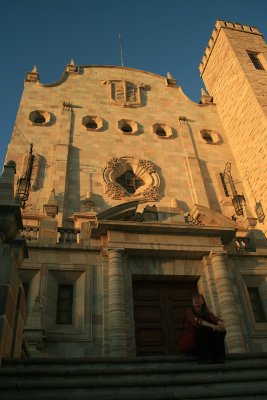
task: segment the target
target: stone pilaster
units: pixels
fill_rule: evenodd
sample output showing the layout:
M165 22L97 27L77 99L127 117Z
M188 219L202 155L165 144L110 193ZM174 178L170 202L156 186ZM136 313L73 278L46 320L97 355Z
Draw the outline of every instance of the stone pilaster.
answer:
M202 173L199 159L196 146L191 129L186 118L187 117L179 117L179 123L180 133L183 145L185 156L185 163L188 176L188 180L193 203L202 205L203 206L210 207Z
M127 340L126 323L125 306L124 283L124 270L122 260L122 254L123 250L119 249L114 249L108 251L109 261L109 321L110 355L113 356L127 356Z
M224 260L223 255L218 253L211 253L210 257L217 289L219 301L221 309L221 313L226 325L227 332L226 341L227 339L228 348L230 353L242 353L246 352L246 347L243 336L242 332L237 308L236 307L234 295L231 284L230 278L228 274L227 267Z

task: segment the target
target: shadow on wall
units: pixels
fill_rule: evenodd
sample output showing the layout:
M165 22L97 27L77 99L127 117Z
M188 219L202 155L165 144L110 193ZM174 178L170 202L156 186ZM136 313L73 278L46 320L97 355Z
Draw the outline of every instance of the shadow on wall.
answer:
M209 170L208 170L206 162L202 160L199 160L201 171L203 178L203 180L207 195L210 204L210 208L219 212L221 212L221 208L219 203L218 200L217 195L214 189L214 185L210 176Z

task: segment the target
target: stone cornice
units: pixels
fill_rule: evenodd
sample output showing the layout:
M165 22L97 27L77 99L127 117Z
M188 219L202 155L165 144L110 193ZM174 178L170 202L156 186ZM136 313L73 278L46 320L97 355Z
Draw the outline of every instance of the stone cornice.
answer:
M97 227L92 228L91 233L91 238L97 238L105 234L109 231L118 231L130 233L157 234L162 234L191 236L220 237L226 242L230 242L235 236L236 231L234 227L222 227L206 226L179 224L171 224L159 222L160 223L152 222L143 222L113 221L103 220L97 222Z

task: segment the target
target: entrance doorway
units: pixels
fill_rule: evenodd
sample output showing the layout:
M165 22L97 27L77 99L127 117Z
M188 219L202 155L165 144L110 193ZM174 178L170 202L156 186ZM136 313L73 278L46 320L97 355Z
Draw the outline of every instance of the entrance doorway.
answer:
M133 279L133 297L134 311L137 355L171 355L178 354L178 338L182 331L185 313L187 308L191 306L192 294L197 291L196 281L173 281L174 277L170 280L145 280Z

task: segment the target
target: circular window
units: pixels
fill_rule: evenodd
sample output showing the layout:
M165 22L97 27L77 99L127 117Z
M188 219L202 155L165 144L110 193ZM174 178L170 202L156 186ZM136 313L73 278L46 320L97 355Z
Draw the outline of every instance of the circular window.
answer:
M202 137L203 137L204 140L208 143L213 143L213 141L212 136L208 133L204 133Z
M120 131L127 135L134 135L138 133L138 125L135 121L123 119L119 121L118 122L118 127Z
M46 125L51 124L51 114L48 112L40 110L35 110L29 113L29 119L33 125Z
M34 120L34 123L39 124L41 124L45 123L45 118L41 115L37 116Z
M99 131L103 129L103 119L101 118L100 117L87 115L88 116L83 117L82 120L82 125L89 131Z
M97 129L97 123L94 121L92 120L86 123L86 128L93 129Z
M159 127L156 131L155 133L159 136L162 137L166 137L167 135L165 130L161 127Z
M152 127L153 133L156 134L158 138L162 139L166 139L170 138L173 134L173 129L169 126L165 124L157 123L155 123Z
M133 131L132 127L127 123L126 123L122 125L121 130L126 133L129 133Z
M215 132L211 130L208 130L204 129L200 131L201 138L205 141L206 144L218 144L220 141L220 136Z

